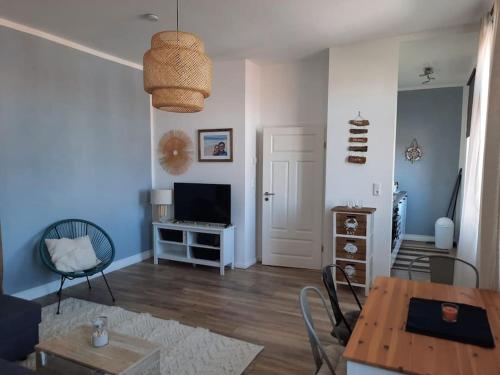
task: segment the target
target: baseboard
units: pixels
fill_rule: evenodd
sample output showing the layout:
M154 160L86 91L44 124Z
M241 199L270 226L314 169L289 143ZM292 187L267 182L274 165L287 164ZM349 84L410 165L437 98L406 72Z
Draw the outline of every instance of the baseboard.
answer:
M435 237L433 236L423 235L409 234L405 234L403 238L404 238L404 240L416 241L425 242L435 242Z
M28 300L32 300L57 291L60 286L60 280L54 280L54 281L32 288L13 294L16 297ZM107 274L114 271L131 265L152 257L152 251L149 250L121 259L115 261L105 270ZM63 289L85 282L86 282L86 278L77 278L79 279L68 280L66 281ZM91 279L101 276L97 274L90 277Z

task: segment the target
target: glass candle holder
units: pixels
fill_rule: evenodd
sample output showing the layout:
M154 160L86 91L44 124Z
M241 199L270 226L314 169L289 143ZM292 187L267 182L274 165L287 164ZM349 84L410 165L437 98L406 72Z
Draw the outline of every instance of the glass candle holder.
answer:
M101 347L106 346L109 342L107 327L107 316L100 316L92 321L92 333L91 342L94 347Z
M450 323L456 323L458 318L458 315L459 307L457 304L449 303L442 303L441 305L442 315L442 319L447 322Z

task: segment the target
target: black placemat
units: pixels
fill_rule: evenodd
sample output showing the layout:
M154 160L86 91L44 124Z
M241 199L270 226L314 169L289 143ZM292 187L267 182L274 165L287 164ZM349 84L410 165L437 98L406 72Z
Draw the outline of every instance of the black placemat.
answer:
M459 307L457 323L449 323L442 320L441 304L449 301L442 301L425 299L412 297L410 300L407 320L406 325L406 331L475 345L490 348L496 347L491 331L487 316L486 310L478 307L465 304L456 303Z

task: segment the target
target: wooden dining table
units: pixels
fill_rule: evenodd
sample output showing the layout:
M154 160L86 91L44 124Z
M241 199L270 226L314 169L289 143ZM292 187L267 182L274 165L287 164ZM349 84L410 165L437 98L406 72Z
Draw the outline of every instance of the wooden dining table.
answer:
M494 291L426 282L420 282L388 277L377 277L374 282L344 353L347 364L347 375L419 374L417 375L489 375L500 374L500 293ZM489 322L496 346L492 349L408 332L405 329L410 297L440 300L473 305L486 309Z

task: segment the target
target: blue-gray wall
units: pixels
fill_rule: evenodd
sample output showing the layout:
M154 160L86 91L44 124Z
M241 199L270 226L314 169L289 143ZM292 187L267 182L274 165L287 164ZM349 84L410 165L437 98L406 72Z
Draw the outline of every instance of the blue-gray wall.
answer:
M395 174L394 179L399 182L399 189L408 192L408 205L406 227L406 233L423 235L434 236L434 222L440 217L445 216L458 172L458 167L460 152L460 136L462 117L462 87L457 87L448 88L405 91L399 91L398 96L398 114L396 132L396 147ZM404 152L414 138L416 138L423 151L423 159L412 164L405 159Z
M102 226L112 237L116 246L116 259L121 259L151 248L149 219L150 215L147 193L151 186L149 100L142 87L142 72L65 47L37 37L0 27L0 219L3 233L4 263L4 288L7 293L13 293L37 286L56 279L40 262L36 248L43 230L54 221L75 217L88 219Z
M400 190L408 191L407 227L405 233L434 236L434 225L437 218L445 216L458 171L459 161L462 112L462 87L401 91L398 95L398 102L395 171L395 181L399 182ZM422 160L412 164L405 159L404 152L415 137L424 152Z

